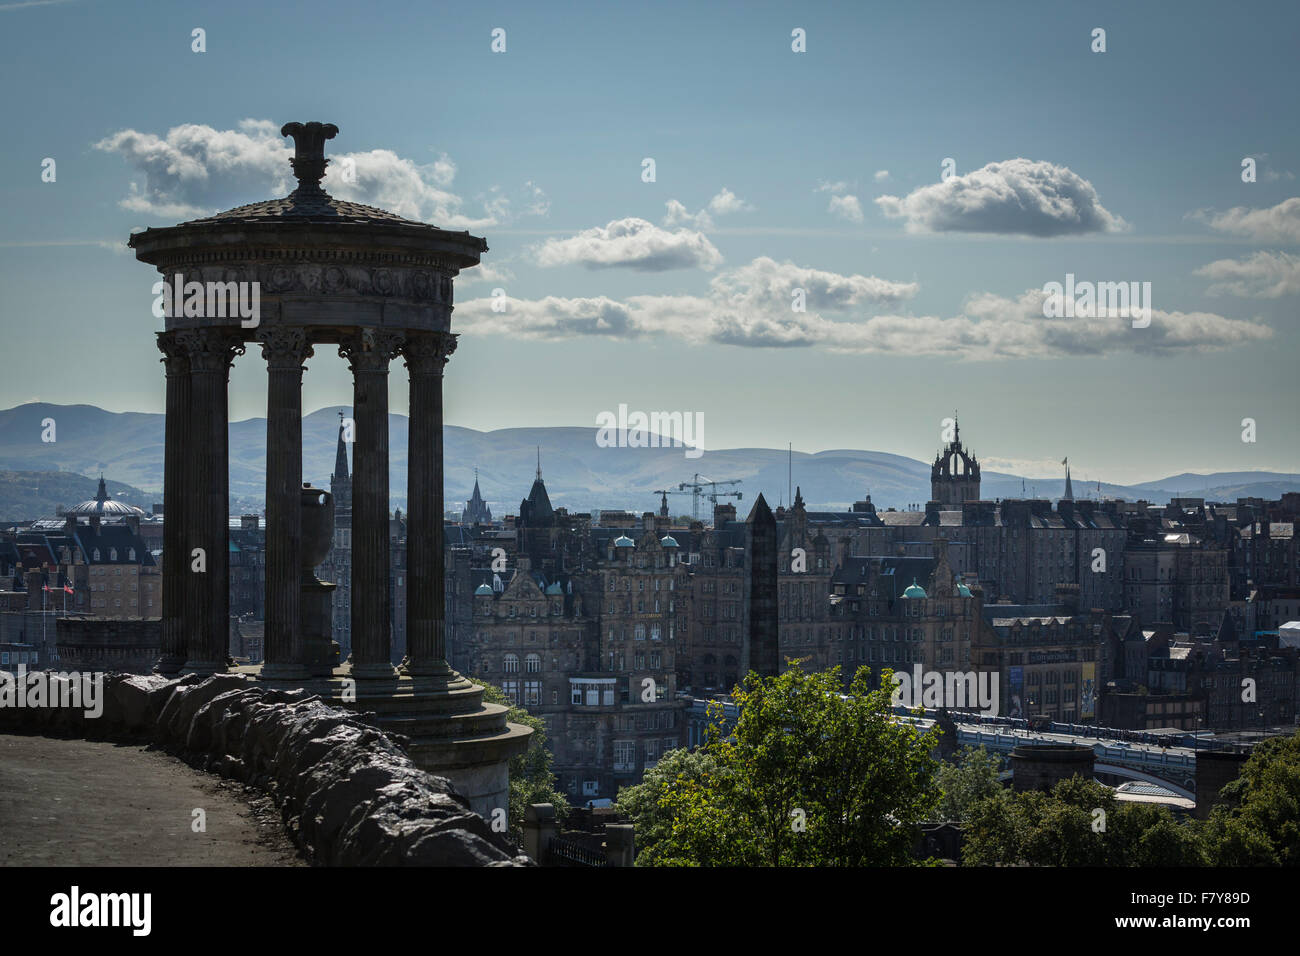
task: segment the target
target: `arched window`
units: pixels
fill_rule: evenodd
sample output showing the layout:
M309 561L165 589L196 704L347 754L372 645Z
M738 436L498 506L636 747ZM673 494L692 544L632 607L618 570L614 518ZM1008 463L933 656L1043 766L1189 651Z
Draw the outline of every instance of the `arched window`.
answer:
M539 654L531 653L526 656L525 661L525 668L527 673L540 673L542 669L542 662Z
M519 673L519 660L517 655L511 653L504 656L504 673Z

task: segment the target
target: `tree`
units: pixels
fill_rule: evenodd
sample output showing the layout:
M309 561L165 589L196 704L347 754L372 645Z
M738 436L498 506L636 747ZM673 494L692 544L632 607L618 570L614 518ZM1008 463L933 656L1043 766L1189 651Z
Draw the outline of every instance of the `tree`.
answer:
M671 831L672 818L660 806L660 801L669 787L699 781L716 771L716 762L713 756L703 750L675 749L661 755L656 766L645 773L643 780L640 784L624 787L619 791L616 807L634 822L638 866L651 866L659 863Z
M667 834L646 850L657 865L777 866L782 865L893 865L910 863L916 825L930 816L939 796L932 784L937 761L932 754L937 738L934 730L924 733L892 719L892 672L884 671L881 689L871 690L868 667L860 668L844 696L838 668L807 674L793 661L789 669L778 677L762 678L752 671L733 695L740 715L728 737L716 723L703 750L714 766L700 765L694 775L681 774L664 782L657 811L667 823Z
M1300 732L1288 738L1271 738L1256 745L1237 779L1224 787L1222 793L1229 803L1214 807L1206 828L1205 845L1207 854L1217 865L1300 865Z
M941 819L953 821L963 821L972 806L979 801L1001 790L999 775L1001 769L1000 760L996 755L989 754L983 747L976 748L967 746L955 755L955 762L942 764L936 774L936 782L942 793L939 805Z
M508 817L510 832L518 841L523 837L522 827L526 806L535 803L550 803L555 807L557 815L562 819L569 809L566 796L555 788L555 775L552 769L553 756L546 746L546 728L545 721L512 702L501 689L483 680L472 678L473 682L483 687L483 701L508 706L507 721L532 727L533 731L526 751L509 759L508 770L510 779Z
M1076 776L1058 783L1049 794L1037 791L1014 793L1002 790L975 803L967 814L962 862L971 865L1094 866L1193 866L1203 863L1198 829L1192 821L1177 822L1167 808L1145 804L1119 802L1111 789L1095 781Z

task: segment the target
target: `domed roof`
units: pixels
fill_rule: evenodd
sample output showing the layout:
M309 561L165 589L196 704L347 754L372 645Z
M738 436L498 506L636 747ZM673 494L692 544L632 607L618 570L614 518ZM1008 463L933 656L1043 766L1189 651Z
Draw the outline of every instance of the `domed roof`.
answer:
M82 502L69 509L66 513L73 515L87 515L103 517L112 517L138 515L143 515L143 510L129 504L111 499L107 494L105 481L101 475L96 497Z
M618 548L635 548L634 540L624 535L617 538L614 542L614 546Z
M969 587L963 583L958 583L957 590L958 595L962 597L974 597Z
M660 542L661 546L665 548L677 548L679 545L675 538L670 535L665 535Z
M911 599L923 599L927 597L925 590L917 584L915 577L912 584L905 589L902 596Z
M492 596L494 592L492 587L488 584L485 583L478 586L475 592L475 596Z
M379 208L338 199L324 192L304 194L297 190L285 198L262 201L233 208L208 217L187 221L181 225L192 225L225 222L260 222L269 220L312 221L336 223L391 224L426 227L430 224L413 221Z
M559 582L554 582L547 586L544 593L547 595L561 595L563 592Z

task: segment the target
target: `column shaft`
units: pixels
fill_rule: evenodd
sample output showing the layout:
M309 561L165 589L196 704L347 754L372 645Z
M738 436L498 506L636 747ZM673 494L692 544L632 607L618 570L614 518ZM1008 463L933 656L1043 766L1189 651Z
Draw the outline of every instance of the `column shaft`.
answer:
M348 359L354 378L354 418L352 546L352 675L358 679L395 677L391 659L389 568L389 457L388 426L388 365L401 343L400 333L366 330L340 346L340 352Z
M191 538L187 543L189 595L186 605L187 658L183 669L200 673L219 673L227 671L229 636L228 429L228 375L234 356L244 351L238 336L220 329L206 328L179 333L189 352L191 387L189 494L186 506L186 526ZM202 556L193 556L193 548L202 549Z
M189 557L186 504L190 450L190 373L187 353L177 340L177 332L159 333L157 344L163 353L166 372L166 402L163 503L164 511L163 571L161 605L162 626L161 655L156 667L159 673L174 674L180 670L187 658L186 601Z
M412 676L441 676L453 673L445 658L445 580L443 526L444 499L443 450L443 369L456 344L456 336L441 332L410 334L403 348L410 379L410 407L408 448L407 621L408 656L403 669Z
M313 353L304 329L273 327L264 330L259 337L268 367L265 608L265 657L261 675L264 679L297 680L307 678L301 617L302 505L302 415L301 408L302 362Z

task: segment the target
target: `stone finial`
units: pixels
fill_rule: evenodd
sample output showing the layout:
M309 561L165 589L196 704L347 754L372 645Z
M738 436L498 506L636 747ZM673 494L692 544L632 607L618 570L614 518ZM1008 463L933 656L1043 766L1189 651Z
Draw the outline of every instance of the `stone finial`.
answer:
M324 142L335 137L339 131L337 125L314 122L304 123L293 122L283 125L280 135L293 137L295 144L295 155L291 161L295 176L299 182L298 192L320 192L320 182L324 175L328 162L324 157Z

